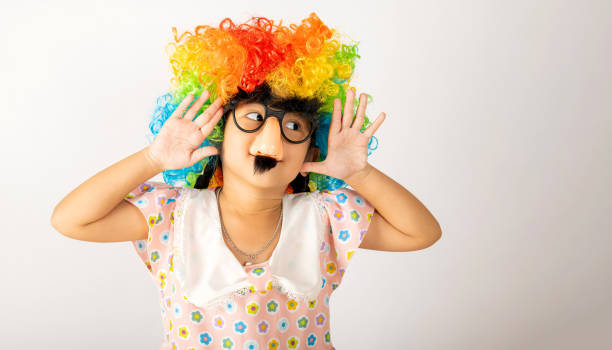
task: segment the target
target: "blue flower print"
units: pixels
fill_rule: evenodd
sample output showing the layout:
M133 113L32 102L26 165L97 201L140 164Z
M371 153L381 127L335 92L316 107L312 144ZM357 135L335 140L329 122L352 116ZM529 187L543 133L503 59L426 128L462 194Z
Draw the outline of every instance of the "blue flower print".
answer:
M351 220L353 220L355 222L359 222L360 218L359 212L355 210L351 210L350 214Z
M355 196L354 199L354 201L358 206L363 207L365 204L365 202L362 197L358 196Z
M321 289L323 289L326 283L326 279L322 277L322 282Z
M180 318L182 314L182 311L178 303L174 306L173 310L175 317L176 318Z
M336 195L336 201L341 204L344 204L346 201L348 197L344 193L340 193Z
M234 329L236 333L245 333L246 329L247 331L247 326L245 322L241 320L234 323Z
M236 304L235 301L231 300L229 301L228 301L225 307L225 311L229 314L232 314L236 312L237 310Z
M148 198L144 197L142 197L133 203L138 207L140 208L144 208L147 207L148 203L149 203Z
M247 340L244 344L243 349L246 350L259 350L259 344L254 340Z
M204 344L205 345L209 345L212 343L213 339L213 337L207 332L205 333L200 334L200 338L199 339L200 343Z
M277 324L278 330L282 333L286 332L287 331L289 326L289 322L287 318L285 317L284 317L280 319L279 320Z
M307 345L310 347L314 346L316 343L317 337L312 333L308 336L307 341Z
M347 229L343 230L341 230L338 235L338 238L343 242L347 242L347 241L350 237L351 236L349 230Z
M161 232L160 237L160 242L163 244L167 246L169 242L170 233L168 230L164 230L166 231Z

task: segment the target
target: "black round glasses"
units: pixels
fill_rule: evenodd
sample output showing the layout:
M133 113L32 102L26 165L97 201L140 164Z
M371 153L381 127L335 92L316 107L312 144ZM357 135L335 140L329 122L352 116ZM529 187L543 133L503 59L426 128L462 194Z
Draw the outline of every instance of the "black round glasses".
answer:
M236 115L236 107L232 108L233 119L236 126L244 132L250 133L255 132L261 128L269 117L273 117L277 118L281 127L281 134L288 142L296 144L302 143L308 140L317 128L319 124L319 119L312 119L297 112L288 112L281 110L270 109L267 105L258 102L256 103L250 103L241 108L240 114Z

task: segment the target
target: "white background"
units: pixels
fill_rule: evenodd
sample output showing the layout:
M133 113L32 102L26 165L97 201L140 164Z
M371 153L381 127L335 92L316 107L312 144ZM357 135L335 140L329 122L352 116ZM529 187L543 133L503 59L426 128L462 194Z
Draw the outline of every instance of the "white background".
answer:
M435 245L420 251L393 253L360 249L331 301L331 340L338 349L609 349L612 342L604 333L612 328L611 228L612 70L612 1L387 1L308 1L301 5L288 1L165 1L60 1L3 3L0 8L1 53L0 60L2 224L0 331L4 349L158 349L163 337L157 290L130 243L93 243L67 239L50 226L52 209L66 194L99 171L146 146L145 131L156 97L168 91L171 72L163 47L172 39L172 25L184 32L200 24L218 24L225 16L241 23L254 14L294 24L314 10L324 22L361 42L354 87L375 97L366 114L373 117L384 111L388 117L376 134L381 144L369 161L416 195L440 222L444 235Z

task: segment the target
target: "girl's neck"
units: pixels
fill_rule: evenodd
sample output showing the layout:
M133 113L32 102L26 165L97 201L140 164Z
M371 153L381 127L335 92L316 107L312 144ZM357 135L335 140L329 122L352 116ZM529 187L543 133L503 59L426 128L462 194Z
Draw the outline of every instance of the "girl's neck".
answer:
M284 197L284 189L281 193L277 190L261 188L254 188L251 186L242 185L236 182L229 182L224 179L224 183L220 191L219 204L225 213L237 218L243 219L250 222L263 220L264 222L276 219L280 216L282 198Z

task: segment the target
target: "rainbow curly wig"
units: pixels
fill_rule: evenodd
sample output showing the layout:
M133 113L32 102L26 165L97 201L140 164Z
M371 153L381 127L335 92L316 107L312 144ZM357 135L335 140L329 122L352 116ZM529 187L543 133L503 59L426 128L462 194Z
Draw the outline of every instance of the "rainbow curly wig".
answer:
M195 94L192 104L204 90L210 91L210 96L196 115L204 111L218 97L222 97L224 115L200 147L209 146L222 147L223 132L228 112L242 100L271 102L278 108L298 110L318 119L319 124L311 139L311 147L315 146L320 150L318 162L324 160L327 154L327 141L333 109L333 100L338 97L345 104L347 89L356 89L348 84L354 72L356 58L360 58L357 52L357 44L350 45L342 43L338 31L325 25L314 12L300 22L302 24L285 26L264 17L253 17L243 24L237 25L229 18L222 19L218 27L198 25L192 33L188 31L178 36L176 28L172 28L175 41L165 45L174 75L171 79L171 91L157 98L155 110L149 124L149 142L153 141L166 121L185 97L191 93ZM223 181L219 154L205 158L186 168L163 171L163 178L165 183L193 188L205 188L221 186ZM348 185L343 181L323 174L309 173L305 178L299 174L288 186L285 193L307 192L319 190L331 190ZM368 157L377 147L378 141L373 135L368 146ZM361 131L372 124L366 115ZM367 94L367 103L372 103L372 97ZM356 98L355 107L359 104Z

